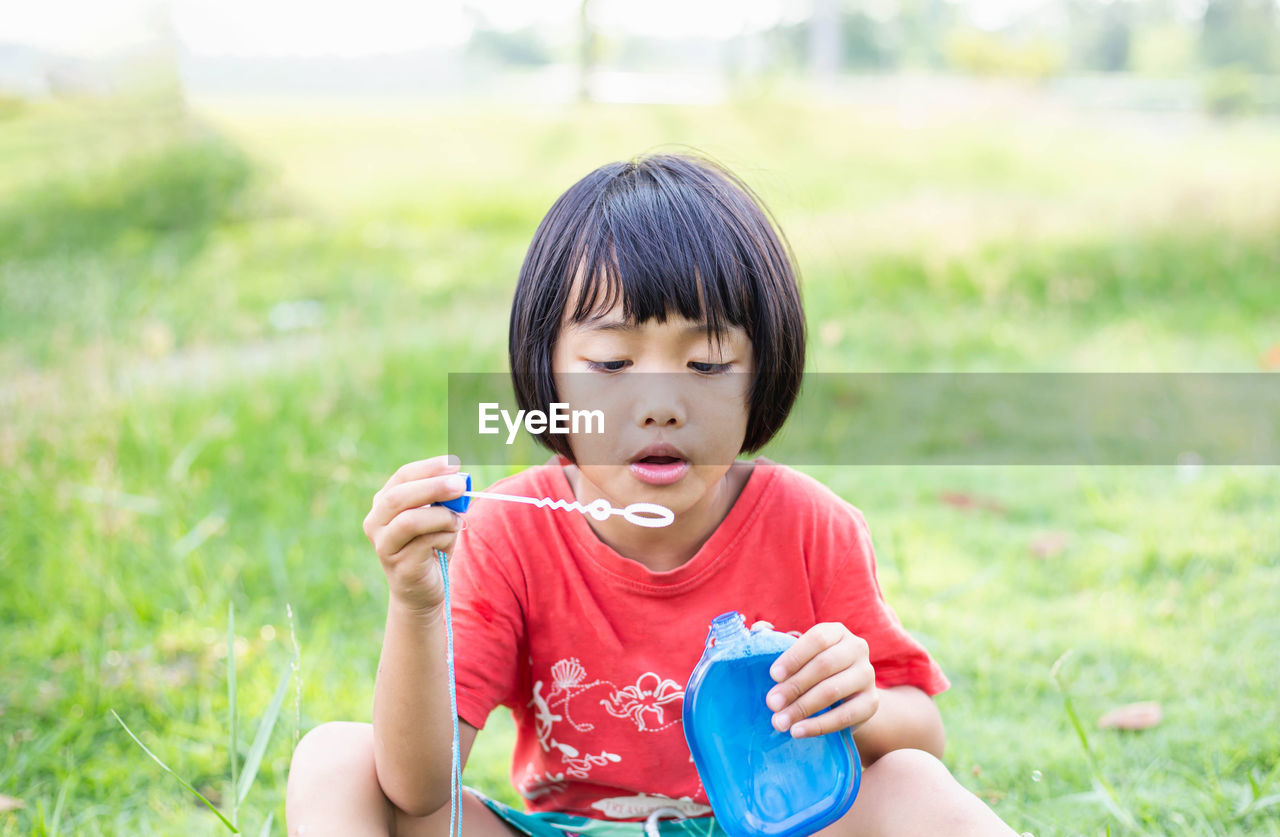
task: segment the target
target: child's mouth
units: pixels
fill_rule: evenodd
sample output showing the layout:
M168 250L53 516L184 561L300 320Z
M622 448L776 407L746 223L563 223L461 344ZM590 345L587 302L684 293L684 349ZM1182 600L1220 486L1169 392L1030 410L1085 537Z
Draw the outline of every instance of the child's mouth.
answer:
M632 474L641 481L653 485L670 485L683 477L689 468L689 464L686 460L672 456L661 456L655 455L642 458L631 462L629 466Z

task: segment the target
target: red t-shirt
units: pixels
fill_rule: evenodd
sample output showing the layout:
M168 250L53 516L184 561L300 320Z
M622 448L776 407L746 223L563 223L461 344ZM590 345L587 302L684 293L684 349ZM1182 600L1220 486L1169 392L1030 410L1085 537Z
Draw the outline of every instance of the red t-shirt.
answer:
M558 811L598 818L639 819L658 806L678 807L690 816L711 812L682 731L681 716L684 686L701 655L711 619L729 610L742 611L747 624L765 619L779 630L800 633L820 622L837 621L868 642L879 688L910 683L933 695L949 687L946 677L918 642L905 631L880 593L870 535L861 512L808 475L759 458L739 497L716 531L687 563L667 572L653 572L600 542L582 514L479 499L470 507L451 562L458 710L461 719L479 729L497 704L511 708L518 731L510 778L531 811ZM574 499L562 466L554 461L498 482L493 490L524 496Z

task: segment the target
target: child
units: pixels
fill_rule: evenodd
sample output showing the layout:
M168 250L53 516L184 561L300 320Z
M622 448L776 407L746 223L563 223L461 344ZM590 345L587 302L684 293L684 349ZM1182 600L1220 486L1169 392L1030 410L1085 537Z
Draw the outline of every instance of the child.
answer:
M534 236L517 284L510 323L510 362L520 408L536 410L592 391L609 397L607 433L541 436L557 456L493 487L510 495L666 505L676 517L666 529L481 499L462 518L435 503L462 494L456 458L440 457L403 465L378 493L363 524L389 579L390 601L371 724L327 723L309 732L294 753L286 801L290 835L445 835L449 826L452 717L447 684L444 585L434 550L450 552L462 759L495 706L511 708L518 731L510 777L531 811L519 812L467 789L460 804L466 837L575 832L719 834L680 727L683 691L713 616L732 609L800 636L770 672L778 682L767 697L777 729L801 738L851 727L866 768L853 809L824 834L1011 834L995 814L957 783L941 763L944 730L931 696L949 686L941 670L902 627L878 590L870 535L861 513L810 477L764 459L737 460L739 453L759 449L780 428L798 393L804 357L804 320L790 256L759 201L735 176L697 157L662 155L603 166L570 188L553 206Z

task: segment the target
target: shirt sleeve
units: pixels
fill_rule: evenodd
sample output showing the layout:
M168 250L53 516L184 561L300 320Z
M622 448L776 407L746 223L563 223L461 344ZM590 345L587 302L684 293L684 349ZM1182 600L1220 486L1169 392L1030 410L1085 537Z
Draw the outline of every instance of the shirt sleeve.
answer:
M492 710L499 705L514 706L519 687L521 663L527 656L524 628L524 584L510 550L494 549L478 532L479 526L468 526L459 535L450 564L458 717L475 728L482 728Z
M944 673L919 642L906 631L882 595L876 575L876 563L870 532L862 513L852 505L842 501L820 541L814 569L815 612L818 620L839 622L868 642L871 661L879 688L906 685L916 686L931 696L946 690L950 684Z

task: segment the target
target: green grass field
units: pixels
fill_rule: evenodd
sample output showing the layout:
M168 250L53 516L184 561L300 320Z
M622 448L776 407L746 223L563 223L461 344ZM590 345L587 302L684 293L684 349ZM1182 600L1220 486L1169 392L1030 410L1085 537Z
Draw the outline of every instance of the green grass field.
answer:
M400 463L444 451L446 372L504 370L507 301L531 231L557 194L600 162L692 145L734 167L768 202L790 239L802 269L813 371L1256 371L1280 365L1280 127L1155 120L983 102L930 119L844 105L757 100L711 108L633 107L539 108L483 104L213 102L183 107L128 104L33 107L0 126L0 793L22 804L0 815L0 834L226 834L224 824L133 743L111 714L230 818L233 808L227 617L235 607L236 761L242 767L281 677L298 665L258 773L235 817L245 833L281 832L289 755L299 734L328 719L368 720L385 607L385 580L360 525L373 493ZM877 545L881 584L902 620L937 656L955 686L938 699L949 731L947 765L1018 830L1054 834L1280 834L1280 719L1275 662L1280 654L1280 470L1260 467L831 467L807 469L865 511ZM495 716L478 740L465 780L506 801L511 720ZM1096 728L1109 708L1159 700L1164 721L1140 732ZM482 485L502 473L476 468Z

